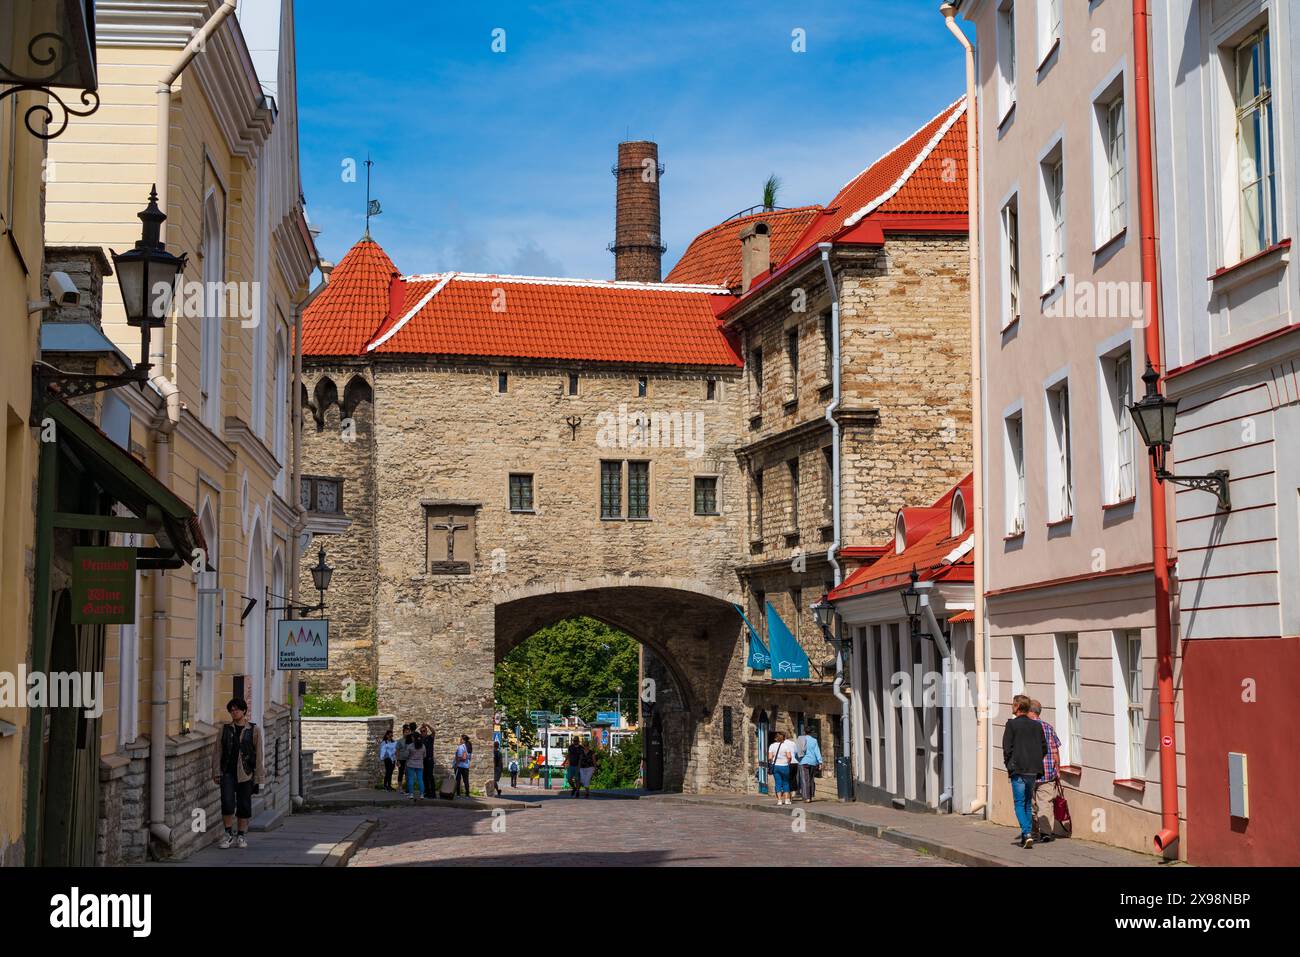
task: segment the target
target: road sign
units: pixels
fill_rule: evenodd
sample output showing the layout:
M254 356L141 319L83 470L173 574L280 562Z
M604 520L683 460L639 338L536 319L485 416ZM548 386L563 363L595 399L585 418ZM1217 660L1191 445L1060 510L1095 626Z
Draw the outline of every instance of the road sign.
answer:
M530 719L535 726L542 726L552 724L552 717L548 711L539 711L535 710L530 712Z
M329 619L281 620L277 626L277 670L327 670L329 661Z

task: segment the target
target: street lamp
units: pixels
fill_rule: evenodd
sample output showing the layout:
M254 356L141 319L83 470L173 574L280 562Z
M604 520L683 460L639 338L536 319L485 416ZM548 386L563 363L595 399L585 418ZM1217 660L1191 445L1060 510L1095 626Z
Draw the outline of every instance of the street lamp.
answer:
M1147 387L1142 399L1128 408L1151 457L1158 482L1167 481L1190 488L1214 492L1223 511L1231 510L1228 470L1217 470L1203 476L1175 476L1164 467L1174 435L1178 401L1167 398L1159 392L1159 375L1148 360L1142 379Z
M909 586L901 592L902 601L910 624L912 636L916 637L920 635L920 615L921 593L916 587L919 579L915 565L910 574Z
M187 263L187 255L176 256L169 252L161 240L161 226L167 217L158 206L156 188L151 191L148 206L138 216L142 223L142 235L133 248L120 255L110 250L124 305L127 324L141 329L141 347L139 359L131 372L119 375L64 372L40 361L34 368L35 383L34 404L38 408L48 401L47 390L55 386L60 398L70 399L133 384L143 390L149 379L150 330L164 328L171 309L174 288Z
M314 606L287 605L283 606L270 606L267 610L297 612L300 617L304 617L310 613L324 610L325 606L324 593L329 587L334 569L326 563L323 545L319 550L317 564L310 569L314 585L320 594L320 601ZM268 588L268 597L288 601L284 596L270 593Z

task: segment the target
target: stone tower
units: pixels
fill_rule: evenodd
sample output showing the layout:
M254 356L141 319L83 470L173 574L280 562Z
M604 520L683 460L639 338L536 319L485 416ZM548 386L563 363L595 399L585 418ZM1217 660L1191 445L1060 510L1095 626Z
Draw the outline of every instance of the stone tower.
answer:
M661 282L661 260L666 247L661 243L660 226L660 199L659 180L664 170L658 162L657 144L649 141L629 141L618 144L618 159L613 171L617 182L616 237L609 247L615 256L615 279L648 282Z

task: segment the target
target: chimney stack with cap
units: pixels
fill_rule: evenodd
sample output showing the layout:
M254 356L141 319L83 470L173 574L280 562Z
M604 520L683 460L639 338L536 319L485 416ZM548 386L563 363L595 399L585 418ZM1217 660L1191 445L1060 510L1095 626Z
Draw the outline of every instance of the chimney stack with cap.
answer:
M760 221L746 226L739 234L741 244L742 294L747 292L755 279L771 270L770 231L768 224Z
M660 282L662 274L662 255L667 249L661 242L660 200L659 179L665 170L658 162L657 144L649 141L631 141L618 144L618 161L612 171L617 181L616 236L608 248L615 254L615 279L648 282Z

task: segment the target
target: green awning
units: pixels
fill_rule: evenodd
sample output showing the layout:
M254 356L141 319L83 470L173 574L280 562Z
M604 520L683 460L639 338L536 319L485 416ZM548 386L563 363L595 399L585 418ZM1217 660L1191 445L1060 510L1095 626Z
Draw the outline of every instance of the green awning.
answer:
M110 439L89 420L63 402L50 402L43 413L55 420L59 442L64 443L84 467L86 479L95 483L108 495L141 519L151 518L157 523L152 532L165 555L159 554L153 557L174 568L189 562L195 548L207 548L194 511L145 467Z

